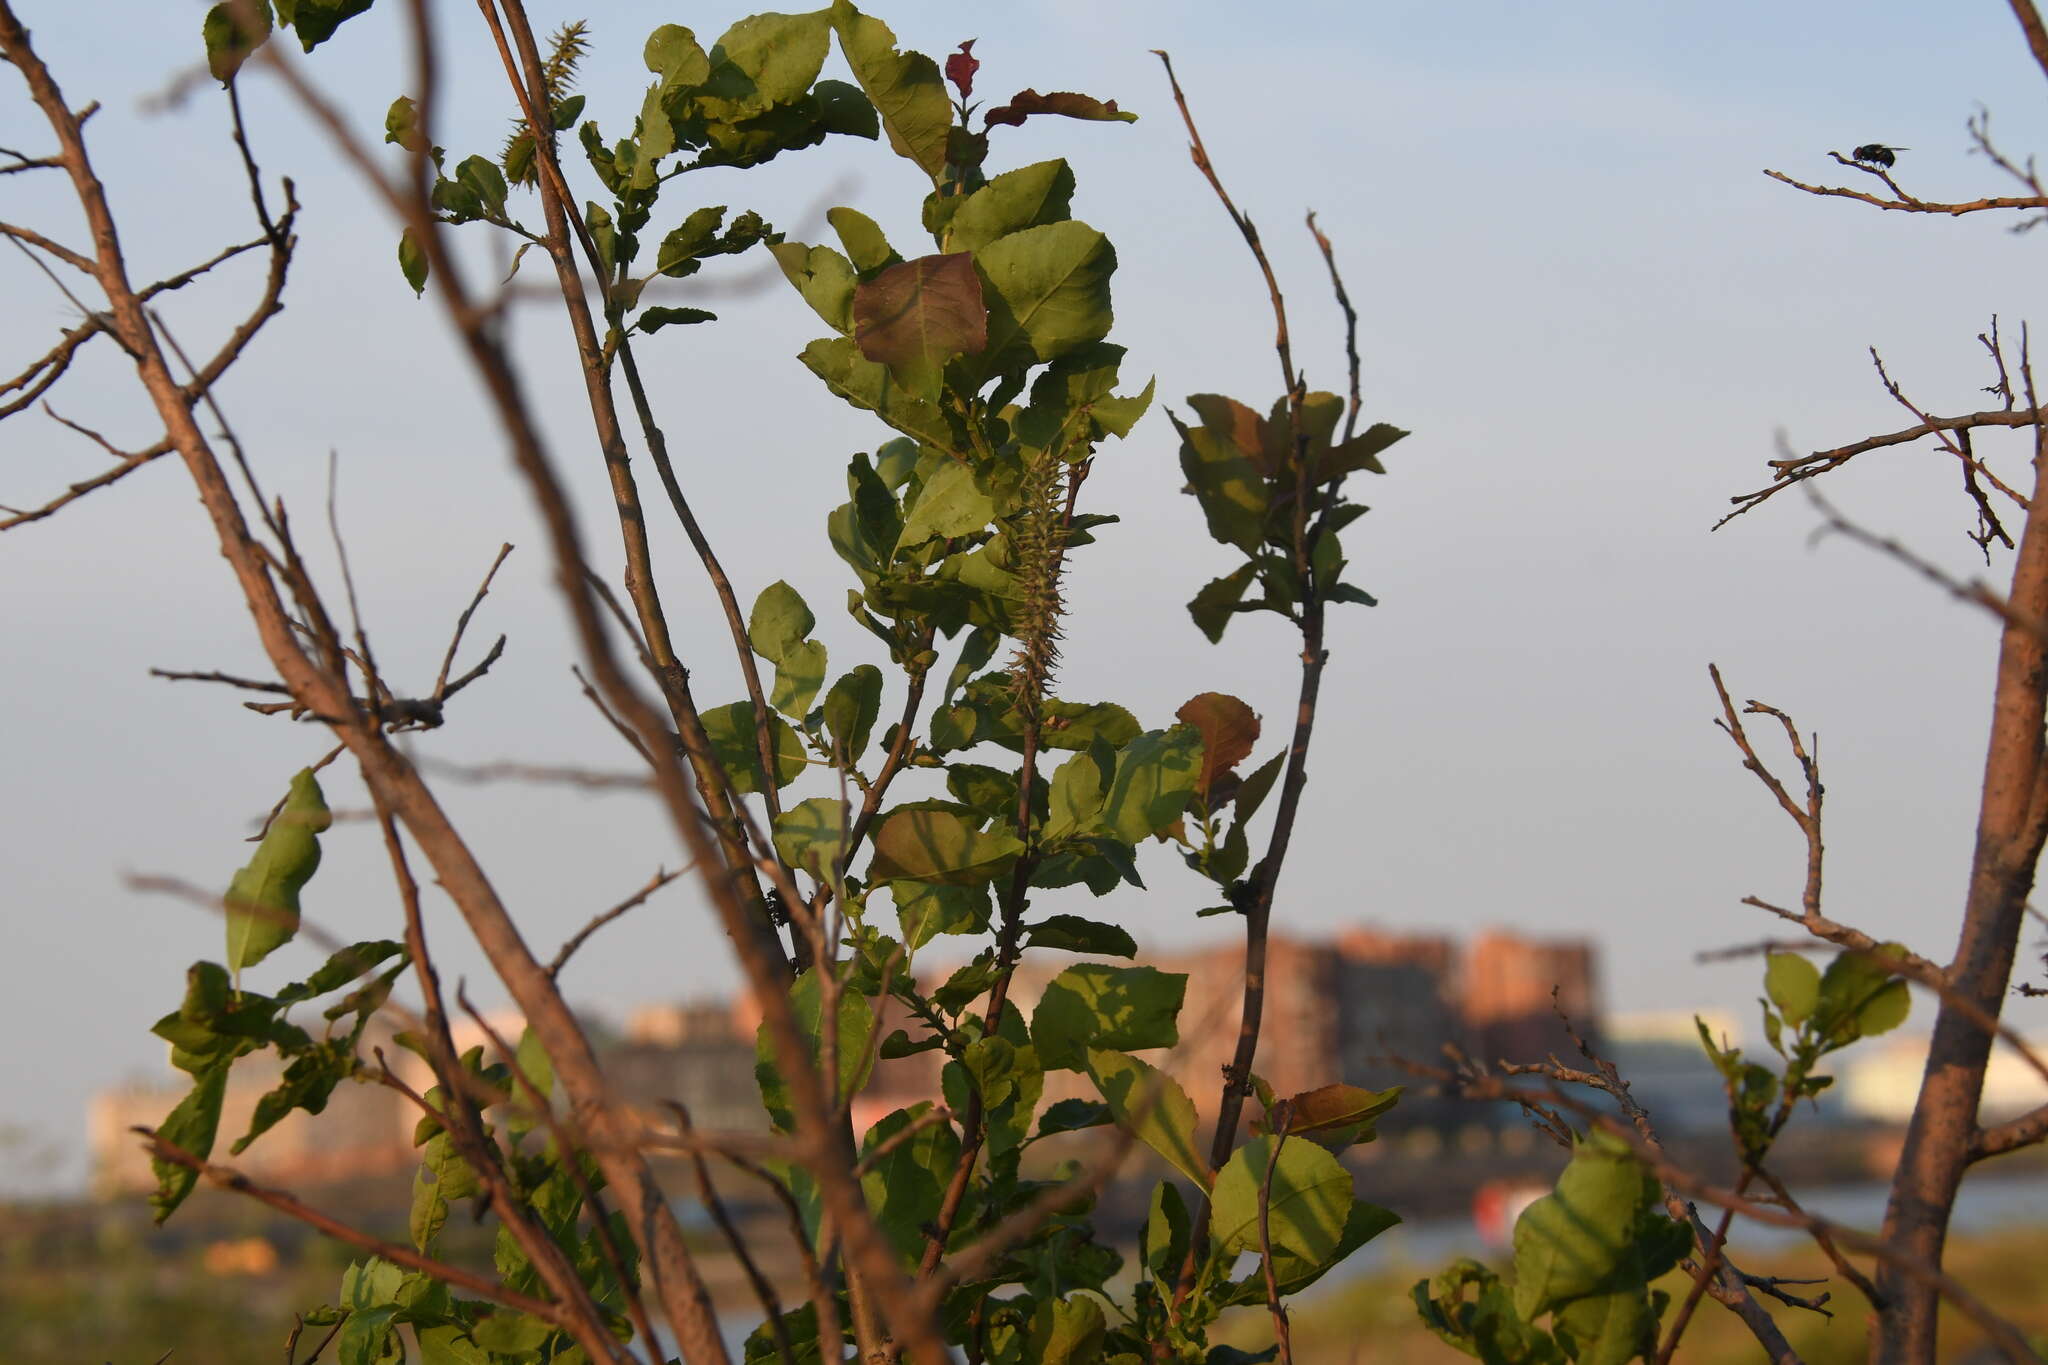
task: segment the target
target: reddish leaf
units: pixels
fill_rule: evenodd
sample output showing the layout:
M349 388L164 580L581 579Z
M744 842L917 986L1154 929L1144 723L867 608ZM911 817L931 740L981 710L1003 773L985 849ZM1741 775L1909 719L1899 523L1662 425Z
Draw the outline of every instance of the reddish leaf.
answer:
M1202 767L1196 790L1204 804L1213 806L1210 796L1217 782L1251 753L1260 733L1260 720L1246 703L1230 695L1211 692L1193 697L1176 712L1176 717L1199 732L1203 741Z
M1027 117L1039 114L1050 114L1086 120L1131 122L1136 120L1137 115L1119 110L1114 100L1105 102L1074 92L1053 92L1042 95L1029 88L1015 95L1007 105L988 111L984 126L1021 125Z
M1403 1090L1398 1086L1382 1092L1344 1084L1331 1084L1300 1093L1286 1102L1287 1132L1297 1134L1323 1131L1360 1124L1373 1119L1393 1108Z
M979 61L970 54L976 40L968 40L963 42L957 52L948 56L944 66L945 77L959 90L960 97L964 100L971 95L974 77L980 65Z
M865 358L888 365L901 382L920 388L919 378L935 379L938 369L954 356L979 353L987 345L987 318L980 281L969 253L924 256L888 268L855 288L852 307L856 343Z
M1204 426L1227 440L1237 453L1253 463L1269 479L1285 467L1288 441L1284 420L1278 425L1236 400L1221 395L1202 394L1189 396L1189 405L1200 417Z

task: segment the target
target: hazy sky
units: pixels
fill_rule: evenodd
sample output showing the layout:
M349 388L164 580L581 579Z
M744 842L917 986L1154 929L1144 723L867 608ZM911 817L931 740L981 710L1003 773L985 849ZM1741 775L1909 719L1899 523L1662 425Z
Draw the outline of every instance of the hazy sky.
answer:
M1840 540L1809 545L1815 514L1794 494L1710 536L1729 495L1761 484L1777 433L1809 450L1910 423L1874 382L1867 346L1932 410L1977 409L1991 376L1973 337L1998 313L2012 336L2041 300L2041 242L1986 218L1947 222L1809 198L1764 178L1763 167L1842 184L1825 152L1875 140L1905 145L1901 181L1929 198L1969 199L2008 188L1968 147L1963 120L1980 101L2015 155L2048 143L2042 84L2005 6L1307 3L876 3L906 44L936 53L975 36L985 91L1081 89L1141 113L1134 126L1040 120L997 141L1001 166L1064 154L1080 176L1074 209L1119 246L1116 334L1166 402L1218 390L1266 407L1278 389L1262 288L1229 224L1191 167L1152 47L1170 47L1220 171L1274 246L1312 384L1342 387L1341 333L1300 214L1319 210L1361 306L1369 416L1411 429L1345 546L1382 607L1338 613L1308 803L1277 915L1288 933L1366 922L1463 935L1492 924L1599 938L1614 1008L1754 1007L1756 965L1698 967L1693 953L1775 932L1740 896L1796 901L1802 846L1716 730L1706 663L1819 730L1828 779L1831 913L1945 959L1966 875L1996 629L1893 564ZM44 523L0 535L7 990L0 994L0 1120L74 1146L90 1090L163 1067L148 1025L177 1001L186 964L222 953L217 919L124 889L125 874L161 872L220 887L248 853L241 840L326 734L244 711L228 690L149 679L150 666L262 673L263 656L182 470L168 460ZM386 671L424 691L456 614L502 540L520 545L472 630L471 657L502 630L508 654L416 748L423 756L627 766L630 756L580 699L536 524L434 305L415 302L394 265L395 230L267 78L246 91L261 163L295 179L305 208L288 306L220 394L267 481L317 548L328 451L365 611ZM792 357L821 327L752 256L704 275L760 282L717 326L668 330L643 359L698 508L745 598L784 576L817 608L836 674L873 653L837 606L849 579L822 536L845 459L888 433L826 392ZM1295 688L1294 644L1278 618L1244 618L1212 649L1186 619L1185 599L1233 561L1207 540L1158 413L1099 459L1085 502L1126 518L1074 562L1063 695L1124 702L1155 726L1194 691L1235 691L1282 729ZM220 100L202 84L171 113L140 107L197 55L200 5L20 3L73 102L105 102L89 129L139 276L153 279L253 234ZM444 794L541 953L679 855L650 800L446 784ZM819 241L825 204L850 201L911 243L919 173L872 143L848 143L678 184ZM616 1016L641 1001L725 990L730 958L699 897L679 887L594 940L567 978L581 1003ZM1923 449L1872 454L1830 488L1852 514L1965 576L1979 572L1949 457ZM679 20L709 41L743 9L614 4L590 12L544 0L535 19L594 18L588 112L617 134L639 106L645 32ZM519 315L532 383L605 565L618 549L556 307ZM372 825L338 824L305 904L310 918L350 939L397 934L400 921ZM347 26L309 67L373 138L405 71L391 5ZM723 626L676 533L657 539L672 621L707 705L741 696ZM495 151L512 109L468 5L447 5L454 151ZM0 503L33 505L101 465L94 447L37 414L0 433ZM12 373L74 319L51 285L11 250L0 254L0 342ZM1227 933L1169 853L1145 858L1152 891L1114 902L1141 941ZM52 394L56 411L138 445L157 433L109 348ZM253 265L179 299L169 316L190 349L207 350L256 289ZM0 178L0 216L85 242L54 175ZM444 900L429 909L444 974L500 999ZM49 138L8 75L0 145L41 150ZM281 981L315 959L296 945L256 972ZM336 772L329 799L360 810L360 787ZM0 1184L46 1178L17 1161Z

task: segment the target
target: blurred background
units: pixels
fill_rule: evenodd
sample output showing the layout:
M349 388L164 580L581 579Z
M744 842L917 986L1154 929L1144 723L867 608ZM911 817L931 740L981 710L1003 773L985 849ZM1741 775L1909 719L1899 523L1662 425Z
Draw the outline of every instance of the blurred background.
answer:
M1796 492L1710 532L1770 459L1912 424L1876 382L1868 347L1924 408L1975 411L1994 375L1976 339L1996 315L2011 340L2040 302L2039 241L1988 215L1948 222L1807 197L1760 174L1861 185L1825 155L1873 141L1904 145L1896 176L1923 198L1968 200L2011 188L1970 146L1963 123L1980 105L2015 158L2048 141L2041 77L2003 5L1510 5L902 0L878 9L904 44L938 54L974 37L982 91L1078 89L1139 112L1136 125L1037 120L998 139L995 167L1065 155L1079 175L1074 210L1118 244L1117 329L1128 377L1158 376L1160 407L1220 391L1264 409L1279 392L1262 284L1197 173L1151 48L1169 47L1220 173L1272 245L1312 385L1343 388L1342 327L1301 215L1318 211L1360 310L1367 416L1410 429L1346 547L1382 606L1338 613L1309 798L1275 920L1328 982L1383 962L1346 941L1443 942L1447 956L1410 981L1455 1029L1483 1030L1507 987L1474 974L1482 942L1518 944L1540 996L1569 958L1587 1024L1676 1068L1670 1105L1702 1103L1683 1031L1695 1010L1756 1045L1757 963L1699 964L1694 955L1776 932L1741 896L1796 900L1804 848L1718 732L1707 665L1816 730L1827 777L1830 913L1945 958L1968 866L1996 624L1818 524ZM163 1111L164 1049L148 1026L176 1004L186 964L221 953L217 918L126 886L139 873L223 886L289 775L328 747L320 731L250 714L227 689L150 679L150 667L263 674L262 653L180 471L167 461L0 540L8 989L0 993L0 1219L12 1264L89 1266L35 1301L55 1344L25 1360L149 1360L190 1322L249 1321L274 1360L279 1313L330 1294L333 1255L206 1200L154 1235L120 1176L119 1116ZM504 632L507 654L415 748L430 760L630 767L631 755L584 702L532 515L432 302L416 302L395 267L396 230L271 79L244 84L257 159L306 205L288 307L218 394L272 491L317 521L332 453L357 587L385 669L424 691L459 612L502 542L518 545L471 629L469 660ZM780 577L807 595L841 672L871 643L835 609L848 579L822 535L846 457L884 438L794 362L818 326L760 256L741 257L672 290L725 320L662 333L643 352L680 466L743 600ZM1072 565L1063 696L1120 701L1155 726L1194 691L1235 692L1267 717L1269 753L1294 695L1293 644L1277 618L1240 618L1221 648L1202 640L1183 603L1227 564L1180 487L1172 429L1157 411L1098 461L1086 504L1124 516ZM19 5L73 103L104 102L89 128L139 275L154 279L251 234L223 100L193 68L202 5ZM542 954L681 856L643 796L448 782L443 795ZM664 1018L731 1018L731 974L721 937L686 880L590 942L564 980L616 1047L688 1050ZM862 142L683 183L816 242L827 205L852 203L910 242L919 173ZM1949 457L1919 446L1867 455L1829 491L1849 516L1965 578L1987 573ZM543 294L514 319L530 382L603 564L616 566L596 457L564 337ZM592 19L587 116L621 132L639 105L645 32L680 21L708 39L746 11L613 3L596 12L536 2L536 25ZM1885 1170L1883 1136L1915 1082L1926 1002L1827 1118L1857 1141L1821 1144L1811 1176L1853 1187ZM308 918L347 940L395 934L399 917L370 825L341 822L306 900ZM406 77L396 12L350 22L308 68L372 142ZM1469 1197L1522 1169L1500 1122L1420 1124L1385 1169L1467 1151L1471 1177L1425 1214L1460 1230L1410 1248L1419 1265L1473 1236ZM448 146L494 153L513 109L472 10L446 4ZM707 705L741 695L722 624L678 533L656 527L673 620ZM1174 859L1154 849L1125 924L1149 950L1201 955L1230 935ZM24 413L0 444L0 503L35 506L100 465L97 448L52 421ZM50 395L56 412L136 444L156 431L109 349ZM77 317L43 275L6 253L0 347L24 364ZM191 350L235 322L258 281L232 269L167 308ZM0 180L6 219L83 237L54 176ZM445 901L429 905L443 972L488 1007L503 1000ZM4 144L37 153L48 138L12 84ZM2034 1182L1986 1204L2038 1219L2048 1199ZM301 975L318 950L295 944L258 970ZM325 778L337 810L365 804L350 775ZM467 228L480 271L503 253ZM125 1356L104 1335L117 1320L136 1329Z

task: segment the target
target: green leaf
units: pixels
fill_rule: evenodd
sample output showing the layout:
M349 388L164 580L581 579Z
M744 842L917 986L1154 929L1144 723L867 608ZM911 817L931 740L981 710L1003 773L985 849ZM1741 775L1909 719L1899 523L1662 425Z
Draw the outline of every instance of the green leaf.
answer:
M722 205L701 206L691 212L682 223L663 238L656 256L656 273L675 278L686 278L700 268L702 256L715 252L718 233L723 223L726 207Z
M842 990L838 996L836 1055L840 1100L857 1092L865 1085L872 1061L870 1045L875 1028L875 1015L867 999L853 990ZM781 1072L777 1051L765 1021L756 1032L756 1076L765 1106L776 1129L786 1133L795 1131L795 1111L788 1082ZM811 1065L816 1066L820 1055L822 1000L817 968L802 973L790 990L790 1001Z
M835 760L843 764L857 762L866 751L873 726L879 715L882 680L881 670L872 665L859 665L836 682L828 693L823 708L825 725L831 738Z
M1285 1141L1274 1156L1276 1137L1253 1138L1237 1149L1216 1177L1212 1200L1211 1238L1226 1256L1260 1249L1260 1205L1267 1205L1268 1238L1276 1258L1283 1254L1307 1267L1325 1267L1335 1259L1354 1205L1352 1178L1334 1156L1318 1145L1302 1141ZM1270 1198L1267 1184L1270 1166Z
M784 241L768 247L786 277L804 299L827 324L842 334L853 331L852 308L857 279L854 268L847 258L831 248Z
M1097 827L1105 796L1105 783L1102 768L1093 755L1083 752L1069 759L1057 769L1050 787L1048 816L1041 832L1042 841L1050 844L1074 834L1092 831Z
M291 984L280 990L275 998L281 1004L289 1004L327 994L364 976L380 963L405 952L402 944L389 940L373 940L350 945L334 952L324 964L303 982Z
M764 787L752 702L740 701L702 712L702 723L716 759L724 767L736 791L743 793L760 792ZM799 736L784 720L771 713L768 718L771 737L771 750L776 767L774 787L786 787L804 772L807 754Z
M1577 1365L1619 1365L1654 1354L1657 1342L1657 1317L1644 1290L1634 1286L1612 1292L1581 1297L1559 1307L1552 1318L1553 1332L1575 1348L1572 1353Z
M906 1264L914 1264L925 1246L923 1227L938 1218L945 1192L961 1156L961 1141L949 1122L927 1122L920 1130L885 1153L861 1176L861 1186L876 1223ZM861 1154L864 1159L927 1113L933 1106L925 1101L912 1108L895 1110L869 1130L862 1142Z
M644 334L651 334L669 325L690 325L716 321L718 315L707 310L685 307L663 307L647 307L639 313L634 323L634 330Z
M1032 1037L1042 1063L1049 1069L1079 1070L1085 1065L1088 1048L1130 1051L1173 1046L1179 1042L1176 1020L1184 998L1187 976L1141 966L1127 967L1087 963L1069 967L1047 985L1033 1014Z
M504 221L508 189L505 175L495 163L481 156L470 156L457 166L455 178L438 178L432 189L432 203L456 222L481 220Z
M450 1203L474 1197L484 1189L480 1177L457 1153L452 1139L444 1132L438 1132L426 1142L422 1155L422 1164L415 1178L408 1225L415 1247L424 1254L430 1254L448 1220Z
M1204 768L1201 734L1192 726L1183 725L1138 736L1121 749L1102 812L1101 826L1123 842L1133 845L1164 831L1181 818Z
M1079 953L1134 958L1138 948L1129 933L1120 927L1090 920L1080 916L1063 914L1051 916L1027 927L1026 940L1033 947L1058 949Z
M352 1051L338 1040L321 1044L291 1061L277 1086L260 1097L255 1105L249 1130L231 1146L231 1155L240 1155L259 1136L293 1111L301 1109L315 1115L322 1113L335 1087L354 1073L356 1066Z
M1819 969L1801 955L1778 952L1768 957L1765 977L1766 991L1787 1023L1797 1026L1809 1016L1818 1002L1821 978Z
M978 354L986 346L988 315L983 305L980 279L972 255L959 253L925 256L890 266L855 288L852 307L855 340L865 358L887 365L894 377L916 396L932 402L939 398L942 368L956 356Z
M1103 234L1079 221L1067 220L1024 229L993 241L975 253L975 261L983 276L988 318L984 373L993 374L1018 362L1048 361L1102 339L1111 327L1110 278L1116 268L1116 253Z
M995 501L978 485L973 468L965 464L947 461L928 478L912 504L896 547L898 553L917 547L933 537L960 537L982 530L995 517Z
M1235 797L1239 828L1251 819L1262 805L1281 773L1285 763L1286 751L1282 750L1242 781Z
M1189 487L1202 508L1211 538L1249 553L1257 552L1264 540L1270 498L1265 472L1241 449L1230 433L1210 425L1214 408L1200 427L1190 428L1169 410L1168 415L1181 437L1180 462ZM1199 612L1195 618L1212 640L1221 636L1221 625L1214 609L1225 604L1225 586L1243 577L1237 594L1252 580L1248 571L1243 570L1207 587L1195 602L1211 606L1210 620L1219 622L1212 633ZM1253 423L1258 418L1237 404L1231 410L1244 412ZM1191 405L1206 396L1198 395L1190 399Z
M889 244L880 227L868 216L848 207L829 208L826 215L828 223L833 227L861 279L869 280L885 269L901 263L903 258Z
M804 717L823 682L827 670L828 652L823 642L812 640L793 646L777 665L769 705L791 718L800 719Z
M760 593L749 620L749 640L756 653L778 665L771 705L784 714L801 717L822 684L828 655L824 644L806 640L816 620L799 594L785 582L779 580Z
M663 87L699 85L708 78L710 71L710 61L690 29L679 25L664 24L654 29L646 41L643 52L644 63L649 71L661 76Z
M1031 1330L1026 1347L1026 1357L1036 1365L1097 1365L1101 1361L1107 1324L1101 1301L1086 1294L1073 1295L1041 1301L1034 1312Z
M976 251L1003 237L1028 228L1067 220L1075 182L1072 170L1064 159L1055 159L1019 168L996 176L962 200L952 214L943 234L946 247L953 251Z
M1634 1237L1642 1214L1658 1200L1658 1185L1624 1142L1599 1132L1578 1144L1553 1193L1535 1201L1521 1216L1514 1229L1516 1311L1529 1320L1572 1299L1609 1290L1615 1283L1641 1277Z
M939 934L978 934L986 931L990 923L991 903L986 882L968 886L958 886L897 879L888 883L907 950L914 951Z
M730 122L762 114L803 97L817 78L830 46L826 16L821 10L802 14L762 13L740 20L725 31L709 55L711 69L700 99L720 120Z
M538 1351L555 1330L546 1321L523 1313L501 1308L493 1311L475 1323L470 1330L471 1338L488 1353L501 1356L517 1356Z
M871 836L874 852L866 880L903 880L969 885L987 882L1008 868L1024 847L1008 829L981 830L984 817L945 802L917 802L895 808L877 821Z
M259 962L295 935L301 918L300 893L320 865L318 834L331 826L332 818L312 769L303 769L293 778L287 796L249 863L236 873L222 902L227 928L227 962L238 987L241 969Z
M848 0L836 0L830 13L846 60L880 117L894 151L915 163L936 181L946 166L948 134L952 125L952 109L938 65L920 52L897 53L893 34L885 23L860 13Z
M1255 605L1242 603L1243 594L1256 578L1257 563L1248 562L1239 568L1210 582L1187 605L1195 624L1212 644L1219 643L1231 615L1237 612L1256 609ZM1211 534L1215 535L1215 521L1211 520Z
M1073 1097L1057 1101L1046 1108L1040 1116L1038 1128L1039 1136L1090 1129L1112 1123L1114 1116L1109 1104Z
M1566 1357L1549 1334L1527 1323L1515 1310L1509 1289L1490 1268L1462 1258L1436 1277L1435 1282L1419 1281L1410 1293L1425 1325L1451 1346L1489 1365L1562 1365ZM1467 1290L1478 1291L1468 1298Z
M854 406L870 411L897 430L934 449L951 451L960 441L938 407L915 396L894 379L887 367L861 356L852 338L844 336L810 342L799 358L836 394ZM850 329L850 289L848 299Z
M396 1303L352 1311L342 1328L337 1341L337 1359L340 1365L383 1365L392 1358L385 1348L387 1339L393 1333L400 1310Z
M1140 1242L1141 1260L1157 1281L1168 1282L1177 1279L1188 1252L1191 1236L1191 1216L1178 1186L1170 1180L1162 1180L1155 1188Z
M1377 455L1411 433L1385 423L1375 423L1351 440L1331 447L1322 454L1316 466L1317 473L1323 482L1333 482L1353 472L1363 471L1379 474L1386 472Z
M1210 1187L1211 1175L1198 1150L1197 1112L1183 1089L1166 1073L1120 1051L1090 1048L1085 1053L1085 1069L1108 1105L1117 1124L1147 1145L1206 1192Z
M845 847L847 812L839 797L818 797L805 800L785 811L773 821L773 845L785 863L826 881L833 880L835 864Z
M494 1365L491 1357L478 1346L459 1325L448 1324L429 1328L416 1328L416 1336L421 1352L421 1365Z
M1826 1042L1828 1051L1842 1047L1864 1036L1885 1032L1903 1022L1910 1009L1910 994L1904 981L1896 979L1886 960L1888 956L1905 951L1898 945L1887 943L1869 953L1839 952L1822 976L1810 1029Z
M418 111L416 102L409 97L399 96L388 106L385 121L385 143L397 145L408 151L420 151L426 148L425 139L418 126Z
M1363 1200L1354 1200L1336 1248L1325 1262L1314 1264L1298 1256L1283 1246L1274 1247L1274 1272L1280 1295L1285 1297L1300 1293L1337 1267L1357 1249L1401 1222L1400 1217L1389 1210ZM1264 1305L1267 1296L1262 1269L1254 1272L1238 1285L1225 1302L1234 1305Z
M414 289L416 297L422 295L430 273L430 262L410 226L402 234L398 249L398 258L402 273L407 283Z
M247 58L268 39L273 29L269 0L241 0L214 5L204 17L202 29L210 74L224 85L230 84Z
M156 1129L161 1139L202 1160L211 1155L219 1124L229 1066L225 1060L196 1074L193 1087ZM150 1199L155 1222L160 1225L179 1207L195 1186L198 1172L152 1155L151 1162L158 1184Z
M277 6L279 21L295 27L303 50L308 53L331 37L342 23L371 9L372 0L291 0L287 3L281 1Z

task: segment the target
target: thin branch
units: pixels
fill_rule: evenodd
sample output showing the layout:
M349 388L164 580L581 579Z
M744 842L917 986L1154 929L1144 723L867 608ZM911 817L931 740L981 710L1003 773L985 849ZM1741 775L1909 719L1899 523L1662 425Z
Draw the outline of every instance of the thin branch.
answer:
M24 250L29 247L37 248L90 277L97 274L95 263L90 258L27 227L0 222L0 235L10 238L22 245ZM59 287L80 311L89 315L94 311L79 303L59 281ZM31 252L30 258L42 264Z
M1347 444L1353 437L1362 407L1361 380L1361 364L1357 341L1358 314L1351 301L1335 260L1333 245L1317 224L1315 211L1309 211L1305 221L1322 255L1329 273L1334 295L1345 319L1345 345L1349 382L1349 402L1343 437Z
M610 772L565 766L527 764L507 761L482 764L463 764L429 758L421 763L423 769L469 785L510 781L567 786L589 791L648 791L654 786L652 780L643 774Z
M1767 169L1763 173L1771 178L1801 191L1818 196L1848 198L1886 210L1943 215L1954 217L1984 211L2036 211L2048 209L2048 197L2035 195L2004 197L1990 197L1964 202L1942 202L1921 200L1902 191L1886 176L1881 175L1894 193L1888 198L1848 188L1819 186L1800 181L1779 171ZM1868 170L1838 153L1830 152L1831 156L1846 166Z
M1282 1150L1288 1138L1288 1103L1282 1100L1276 1107L1270 1125L1273 1134L1271 1147L1258 1198L1257 1213L1259 1247L1268 1313L1274 1327L1279 1365L1293 1365L1289 1316L1281 1295L1274 1266L1270 1228L1270 1214L1273 1182Z
M471 600L459 616L454 631L438 673L432 695L437 699L444 699L453 692L449 685L449 675L464 633L471 619L487 594L496 573L515 547L509 542L503 544Z
M173 443L167 438L147 448L133 453L120 463L91 478L70 485L65 493L38 507L19 511L0 520L0 532L49 517L76 500L113 483L174 449Z
M1960 602L1983 609L2007 624L2048 640L2048 620L2022 612L1980 580L1962 582L1892 537L1882 537L1852 522L1814 487L1808 487L1805 494L1824 519L1819 533L1836 533L1898 561Z
M329 1237L501 1305L530 1315L569 1331L568 1316L560 1304L533 1299L464 1268L422 1255L407 1246L388 1242L350 1226L306 1204L287 1192L259 1185L237 1171L194 1156L143 1125L129 1130L143 1137L151 1156L194 1171L218 1186L248 1196L269 1207L309 1225Z
M688 865L676 873L659 871L645 886L621 902L595 916L564 943L547 967L550 976L558 977L572 955L597 931L647 901L653 894L692 870Z
M660 1344L639 1293L638 1285L614 1237L605 1204L583 1168L580 1139L568 1131L546 1094L535 1084L519 1060L517 1047L508 1044L468 999L462 986L458 984L457 1001L503 1059L530 1105L548 1127L561 1166L582 1197L602 1253L626 1301L628 1316L650 1358L650 1365L661 1365ZM630 1350L621 1344L614 1351L631 1361Z
M796 1365L794 1352L782 1314L779 1299L716 1188L703 1152L694 1150L690 1155L701 1201L720 1230L764 1311L767 1323L783 1365ZM669 1101L663 1105L676 1116L679 1131L686 1136L694 1129L688 1111L681 1103Z
M1916 441L1939 432L1961 431L1989 428L2013 429L2037 426L2048 417L2048 413L2031 405L2024 408L1983 411L1948 417L1933 417L1912 427L1867 438L1843 446L1800 456L1786 456L1767 462L1773 473L1773 483L1763 488L1729 498L1736 509L1715 523L1716 530L1794 484L1828 473L1863 453Z

